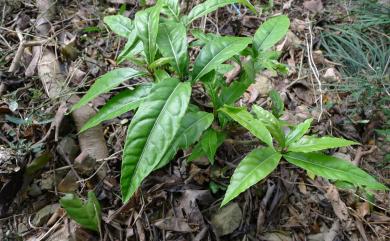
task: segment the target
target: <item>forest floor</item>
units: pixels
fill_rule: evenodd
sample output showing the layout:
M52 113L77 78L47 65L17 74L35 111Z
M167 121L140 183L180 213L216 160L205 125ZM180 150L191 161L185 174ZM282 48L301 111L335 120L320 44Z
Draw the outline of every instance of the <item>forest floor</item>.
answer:
M322 178L311 178L302 170L284 163L265 179L242 194L229 205L221 209L220 204L234 167L256 144L229 137L218 150L215 164L211 165L201 158L190 163L185 162L186 153L179 153L169 166L154 172L144 182L141 189L128 205L122 206L119 184L121 156L127 125L131 121L132 112L104 123L102 135L95 147L104 156L87 164L82 156L86 148L77 133L78 118L85 118L84 112L77 116L67 114L73 100L66 100L71 96L82 95L96 78L117 66L115 59L120 48L125 44L124 40L109 32L102 20L104 16L119 13L132 18L139 7L136 0L95 0L23 1L1 0L0 5L0 240L159 240L186 241L217 240L318 241L344 240L363 241L390 240L390 192L367 192L346 187L338 189ZM242 106L258 104L268 108L271 100L266 96L272 88L281 94L286 110L282 118L292 123L298 123L309 118L314 118L312 133L320 136L333 135L359 142L363 145L337 149L329 153L353 162L385 184L390 185L390 148L389 135L390 81L389 74L390 42L390 1L341 1L301 0L276 0L272 1L252 1L262 12L258 17L243 7L225 7L192 24L205 31L226 35L251 36L265 19L282 13L288 15L291 21L290 33L275 48L283 53L279 61L288 66L288 74L280 75L266 71L259 73L256 82L237 103ZM88 190L94 190L102 208L102 234L84 230L67 217L59 202L64 193L72 192L86 199ZM45 80L60 77L50 75L51 62L42 63L42 54L48 49L53 52L54 59L60 63L55 71L65 80L67 91L53 95L45 84ZM36 2L52 3L55 10L46 36L39 36L37 25L41 17ZM354 42L355 34L340 40L344 27L360 24L356 33L373 41L373 49L361 48ZM102 106L112 94L105 94L94 100L88 108L92 112ZM356 71L347 61L361 64ZM370 53L377 48L383 48L373 58ZM187 1L189 10L198 1ZM75 170L78 160L86 165Z

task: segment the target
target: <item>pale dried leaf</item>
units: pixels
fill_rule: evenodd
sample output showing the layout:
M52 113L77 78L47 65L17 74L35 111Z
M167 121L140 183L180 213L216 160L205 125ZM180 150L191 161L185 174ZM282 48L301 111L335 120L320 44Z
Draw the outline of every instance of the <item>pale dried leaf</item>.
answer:
M303 4L304 8L305 8L314 13L318 13L322 11L323 9L323 4L321 0L308 0L310 1L305 1Z

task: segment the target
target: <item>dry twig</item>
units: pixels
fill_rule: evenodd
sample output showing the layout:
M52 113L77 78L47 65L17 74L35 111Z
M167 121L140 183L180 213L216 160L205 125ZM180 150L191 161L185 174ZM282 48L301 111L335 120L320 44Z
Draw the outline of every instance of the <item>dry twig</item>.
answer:
M308 61L310 68L311 69L316 80L318 85L319 99L316 98L316 102L320 101L319 102L320 109L320 113L318 117L319 122L323 113L323 97L322 84L320 80L319 72L313 59L313 55L312 51L313 47L313 36L311 27L311 23L308 21L307 20L308 25L310 40L308 40L307 35L305 36L306 48L308 56Z

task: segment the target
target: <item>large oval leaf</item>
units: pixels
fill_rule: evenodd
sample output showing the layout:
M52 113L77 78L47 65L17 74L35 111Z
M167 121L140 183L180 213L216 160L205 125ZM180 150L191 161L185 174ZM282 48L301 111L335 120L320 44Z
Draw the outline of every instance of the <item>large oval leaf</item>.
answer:
M232 107L225 105L224 107L219 110L225 113L230 117L241 125L252 133L252 134L271 147L273 146L271 134L270 133L264 124L259 120L254 118L246 109L242 108Z
M119 68L106 73L99 77L84 96L80 99L81 100L72 107L71 112L79 108L95 98L99 95L107 92L116 87L123 82L129 79L145 75L145 73L131 68Z
M318 151L331 148L343 147L353 145L358 145L359 143L347 140L341 138L331 137L324 137L318 138L310 136L305 136L298 140L299 141L293 143L288 146L288 151L297 152L305 152L303 153Z
M108 25L111 30L115 33L123 37L124 37L128 38L133 30L134 28L134 26L131 20L128 18L121 15L114 15L110 16L107 16L103 18L104 23Z
M159 164L155 169L158 169L168 164L170 160L174 157L177 151L181 149L186 149L188 148L197 141L198 141L203 132L210 126L214 118L213 114L205 112L200 111L198 112L187 112L183 118L181 122L179 131L177 133L171 146L167 151Z
M96 115L89 119L81 129L80 132L82 132L99 124L104 121L112 119L117 117L129 111L137 108L144 100L150 91L152 85L141 85L132 90L125 90L121 92L108 101L99 111Z
M279 121L273 114L259 106L255 105L252 106L252 111L253 111L257 119L258 119L263 123L272 135L278 142L283 148L285 145L285 138L283 130L281 129L281 125Z
M274 17L264 22L256 32L254 36L253 45L255 50L259 52L266 50L270 48L284 37L288 30L290 23L290 21L288 17L284 15Z
M101 214L101 208L99 203L94 193L92 192L88 192L88 200L85 204L77 197L73 194L67 194L63 197L59 201L61 205L66 211L67 215L74 220L83 227L91 230L98 231L100 230Z
M247 45L251 43L251 39L247 38L235 37L221 37L214 41L207 43L196 58L192 74L192 78L193 82L197 81L203 76L211 71L216 68L216 66L224 62L232 57L247 47Z
M171 64L174 69L178 72L180 76L183 76L186 71L188 64L188 55L187 50L188 46L187 41L186 30L185 26L181 23L172 22L168 22L163 24L160 24L157 39L157 43L160 51L163 56L172 58Z
M364 171L360 169L351 163L341 159L335 157L329 156L319 153L298 153L290 152L282 156L287 160L287 161L312 173L329 179L345 181L354 184L358 186L364 186L369 189L380 190L384 190L389 189L382 184L378 182L374 178Z
M121 189L123 202L127 202L140 185L143 179L152 172L152 171L160 162L163 156L171 145L178 130L182 119L186 111L191 93L191 87L189 82L185 83L180 83L175 79L166 79L156 84L155 84L146 100L142 103L129 126L123 153L121 176Z
M256 149L249 153L240 163L237 167L232 177L224 198L221 205L222 206L226 204L233 199L250 187L258 182L264 178L272 172L277 166L281 158L281 154L277 152L271 147L266 147L268 148Z
M296 141L306 134L306 133L309 129L311 125L311 123L313 119L311 118L304 121L305 122L298 124L291 132L290 131L286 137L286 146L288 146L292 143Z
M148 64L151 64L154 60L157 49L156 42L158 32L159 20L161 5L156 5L156 6L137 12L135 16L134 22L138 36L142 40L145 54L146 58Z

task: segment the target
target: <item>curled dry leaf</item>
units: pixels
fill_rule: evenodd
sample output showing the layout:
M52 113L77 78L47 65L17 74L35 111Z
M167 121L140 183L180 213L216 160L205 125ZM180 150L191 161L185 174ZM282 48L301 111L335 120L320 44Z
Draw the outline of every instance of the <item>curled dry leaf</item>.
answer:
M340 73L333 67L326 69L325 74L323 76L326 80L331 81L338 81L336 82L340 81Z
M359 203L358 203L356 211L357 211L357 215L361 218L363 218L367 215L370 214L370 204L367 202L361 202Z
M334 185L330 185L328 188L326 195L327 199L330 201L334 211L336 215L340 220L345 222L345 221L349 220L349 216L347 207L345 203L340 199L340 196L338 191Z
M291 26L291 30L295 33L304 33L307 27L306 21L302 20L296 18L292 20Z
M247 97L247 103L251 103L255 102L258 97L261 96L265 96L269 93L268 92L272 90L272 84L271 79L266 76L261 74L257 74L256 76L255 83L250 85L247 91L249 92L249 95Z
M187 233L195 231L189 225L186 219L180 218L171 217L169 218L162 219L155 221L153 225L159 228L159 229L173 231L185 233Z

